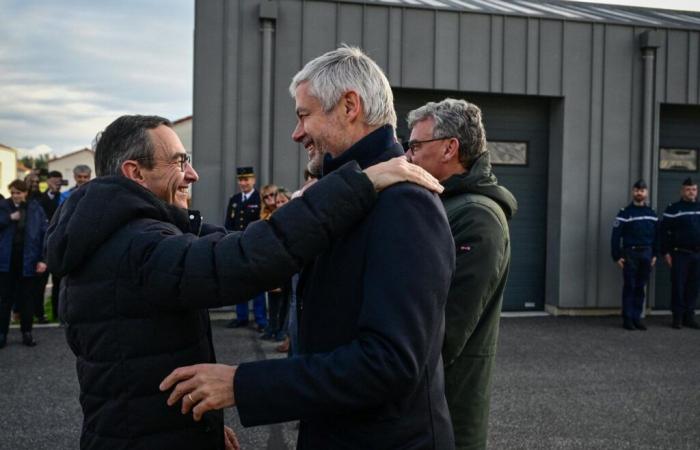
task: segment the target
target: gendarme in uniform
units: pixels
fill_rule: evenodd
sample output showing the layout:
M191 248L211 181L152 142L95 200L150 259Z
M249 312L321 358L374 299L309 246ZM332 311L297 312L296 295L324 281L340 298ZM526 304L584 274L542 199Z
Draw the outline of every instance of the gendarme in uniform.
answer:
M246 194L239 192L233 195L229 201L226 213L224 225L227 230L232 231L242 231L252 222L260 219L260 210L261 200L258 191L254 189ZM250 177L254 177L255 175L252 167L241 167L237 169L237 178Z

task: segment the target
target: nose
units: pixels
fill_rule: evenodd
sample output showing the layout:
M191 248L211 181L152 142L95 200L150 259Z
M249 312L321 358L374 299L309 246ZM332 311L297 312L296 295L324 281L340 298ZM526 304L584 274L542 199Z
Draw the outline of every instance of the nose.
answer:
M193 183L198 181L199 177L196 171L193 166L189 163L187 163L185 167L185 180L189 183Z
M292 139L296 142L301 142L305 136L305 132L301 120L298 120L292 134Z

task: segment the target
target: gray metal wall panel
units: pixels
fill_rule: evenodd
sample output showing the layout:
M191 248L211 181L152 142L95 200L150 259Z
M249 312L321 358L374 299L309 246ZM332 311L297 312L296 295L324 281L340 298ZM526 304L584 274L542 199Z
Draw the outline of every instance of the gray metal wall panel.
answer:
M656 51L656 55L655 59L656 63L655 72L655 93L657 102L661 103L666 102L667 95L666 90L666 76L667 54L666 48L667 42L667 34L665 30L658 31L660 42L660 46ZM658 114L655 117L655 123L658 124Z
M194 68L193 107L193 163L200 177L199 181L192 187L193 203L194 207L199 208L206 219L214 223L221 223L224 214L217 207L225 201L225 191L222 185L222 167L223 149L222 145L223 81L223 37L224 32L223 9L223 0L215 0L208 3L205 8L201 3L196 3L195 10Z
M426 88L432 88L434 84L433 69L434 65L435 35L435 29L434 12L421 10L406 9L403 16L402 59L402 83L403 87Z
M698 84L700 77L700 33L696 32L689 32L688 61L688 88L687 103L692 104L699 102L699 88Z
M460 27L462 31L460 38L460 90L467 91L488 92L490 87L490 80L489 76L490 70L489 60L490 56L490 41L491 37L489 16L484 15L460 14Z
M560 307L570 307L586 304L587 289L592 280L590 276L580 276L587 273L587 253L591 243L587 241L587 228L590 218L586 206L589 202L587 189L579 189L575 186L586 186L589 178L589 157L590 153L589 138L591 72L580 69L580 61L588 61L591 54L591 26L587 24L579 24L567 23L565 30L568 34L563 46L563 87L565 98L563 103L565 120L563 130L565 149L562 153L562 168L550 168L554 170L561 170L565 177L563 194L567 198L563 201L561 215L567 218L561 229L562 239L566 247L566 262L570 269L561 274Z
M540 23L538 19L527 18L527 43L526 52L527 56L526 89L526 93L529 95L537 95L539 91L539 23Z
M546 293L545 301L547 305L556 307L560 305L563 285L568 281L567 271L563 269L562 264L568 263L566 243L562 239L562 229L565 225L562 215L564 208L564 195L563 172L561 168L563 163L564 141L563 131L564 127L564 99L552 99L550 107L549 166L547 206L547 225L546 272L547 276L545 281Z
M336 4L331 2L315 1L306 1L303 3L302 52L304 63L326 52L336 48Z
M365 9L364 19L363 48L386 73L389 62L389 48L388 44L389 32L389 28L387 25L389 21L388 9L386 8L367 6Z
M503 60L504 56L504 18L501 16L491 16L491 31L490 54L490 88L491 92L503 92L503 76L504 64Z
M436 16L436 25L435 64L434 68L435 76L435 89L456 90L459 86L459 45L460 41L459 18L459 14L451 13L438 12Z
M688 84L688 33L683 31L669 31L668 34L666 77L666 88L667 96L666 101L670 103L686 103L688 96L687 92Z
M403 9L391 9L389 15L389 24L388 61L387 76L392 86L398 86L402 85L402 51L402 34L403 22L402 17L403 13Z
M527 19L507 17L504 25L503 77L503 92L515 94L524 94L527 90L527 71L528 63L527 59L528 55L527 51L528 39Z
M561 96L561 89L562 57L562 44L564 39L563 32L563 22L547 20L540 21L539 52L540 56L539 77L539 94L549 96Z
M340 4L337 8L337 36L336 41L339 43L345 43L353 45L362 45L362 39L364 19L364 6L355 4Z
M291 134L296 122L294 111L294 103L288 92L288 87L293 77L302 65L302 52L299 42L303 19L301 3L293 2L280 2L275 35L274 90L273 113L273 154L272 161L273 167L272 174L274 182L292 188L299 185L307 159L307 153L302 147L291 140Z

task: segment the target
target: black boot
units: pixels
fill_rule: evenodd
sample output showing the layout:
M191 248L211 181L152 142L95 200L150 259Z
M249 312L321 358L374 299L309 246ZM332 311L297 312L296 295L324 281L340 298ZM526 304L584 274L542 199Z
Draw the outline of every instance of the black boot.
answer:
M33 347L36 346L36 342L35 342L31 333L32 332L23 332L22 335L22 344L29 347Z
M680 329L682 328L681 321L681 316L678 314L673 314L672 324L672 328L676 329Z
M648 330L647 329L647 328L641 319L639 319L634 321L633 322L633 323L636 329L644 331Z
M694 314L685 314L682 323L684 326L693 329L700 329L700 325L695 319Z
M0 334L0 349L5 347L6 345L7 340L6 335L2 334Z
M623 328L631 331L636 329L631 319L630 319L626 317L623 320Z

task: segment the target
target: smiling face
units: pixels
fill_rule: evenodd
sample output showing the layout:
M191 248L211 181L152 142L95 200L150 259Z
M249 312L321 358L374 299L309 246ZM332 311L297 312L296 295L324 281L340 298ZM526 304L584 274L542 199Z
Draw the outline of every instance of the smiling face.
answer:
M18 205L26 201L27 196L29 192L23 191L21 191L15 188L11 188L10 191L11 198L14 204Z
M301 143L307 151L309 160L307 168L312 174L320 174L325 153L329 153L335 158L352 145L352 141L345 131L345 127L339 117L339 108L337 104L330 112L324 112L320 101L308 92L308 82L303 82L296 90L295 99L298 122L292 134L292 139L296 142Z
M154 166L151 170L141 166L143 177L143 185L159 198L167 203L186 209L188 206L189 186L198 180L198 175L194 169L189 163L185 163L183 171L181 160L182 156L187 154L179 138L171 128L164 125L161 125L148 131L155 149L154 160Z
M74 179L76 183L76 186L81 186L89 181L90 181L91 173L89 172L76 172L78 173L74 173Z
M253 189L256 180L255 177L249 176L241 176L239 177L238 178L238 184L240 191L247 194Z

